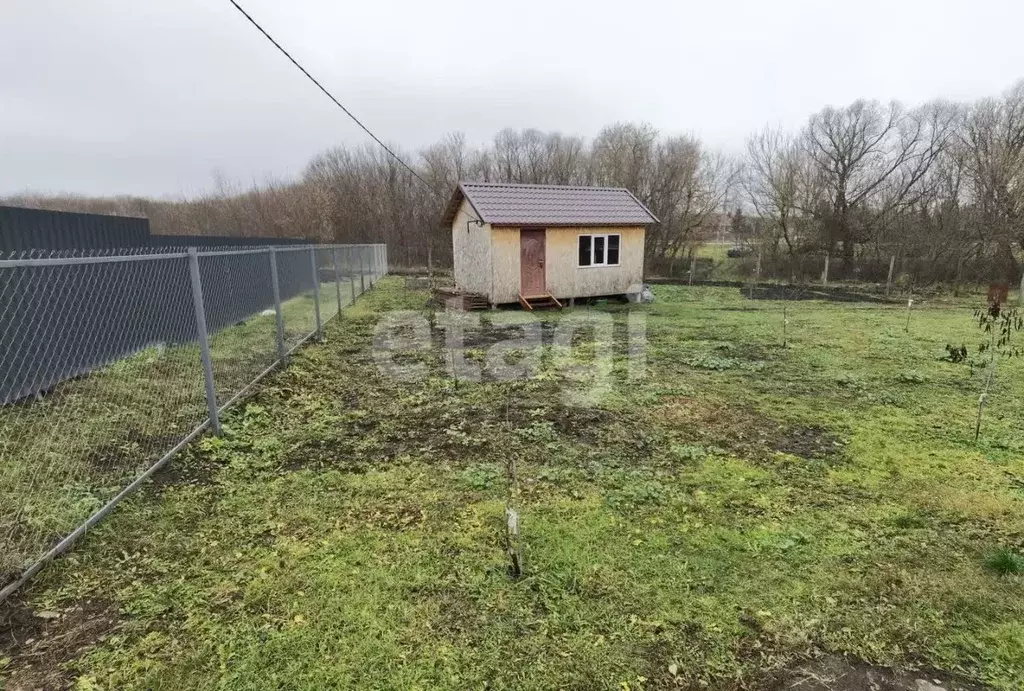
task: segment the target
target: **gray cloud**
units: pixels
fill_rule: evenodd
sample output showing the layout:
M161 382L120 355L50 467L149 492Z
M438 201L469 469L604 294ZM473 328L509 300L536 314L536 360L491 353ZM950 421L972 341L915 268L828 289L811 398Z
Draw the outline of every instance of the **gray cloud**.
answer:
M967 99L997 93L1022 75L1024 44L1015 36L1024 18L1020 3L915 0L824 3L810 0L686 3L669 0L623 3L538 0L502 4L459 1L343 3L324 0L247 0L246 7L360 117L384 138L413 151L454 130L464 131L472 143L488 140L501 127L534 127L592 136L602 125L619 120L647 121L667 132L694 132L716 146L738 149L747 133L768 123L797 127L811 111L863 97L918 103L936 97ZM192 194L210 186L214 170L240 182L298 174L311 155L331 145L365 143L366 137L293 69L225 0L4 0L0 31L0 193L33 191L167 195Z

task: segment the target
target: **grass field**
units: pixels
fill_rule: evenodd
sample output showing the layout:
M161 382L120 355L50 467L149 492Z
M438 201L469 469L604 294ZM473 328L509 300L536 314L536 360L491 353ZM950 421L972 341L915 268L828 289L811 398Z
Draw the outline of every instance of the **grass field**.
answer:
M1019 574L1024 546L1024 360L1000 363L978 444L972 440L982 370L940 360L946 343L978 345L971 301L918 304L907 328L905 305L788 302L787 346L782 346L783 302L745 299L738 289L659 286L647 313L646 379L627 381L625 305L598 306L616 318L614 385L594 408L569 405L565 395L584 383L559 365L566 355L547 345L538 376L517 382L456 382L445 375L442 349L408 352L405 361L426 363L430 376L408 384L381 375L371 352L374 324L387 309L425 310L427 296L386 278L328 328L326 343L309 346L225 420L226 435L192 444L164 475L87 537L77 550L44 572L0 618L0 673L10 690L74 682L78 689L551 689L786 688L821 675L817 662L921 668L926 678L1009 690L1024 688L1024 575ZM507 463L515 460L526 573L512 579L504 546ZM570 356L584 366L601 350L581 333ZM482 360L484 337L465 351L471 361Z
M63 381L38 400L31 398L0 408L0 584L5 585L183 439L207 417L202 365L198 343L157 345L84 375ZM219 404L223 405L278 358L275 316L255 315L212 336L211 357ZM294 346L316 329L313 295L305 293L285 302L282 307L286 347ZM338 292L333 282L322 284L321 309L323 320L333 317L338 311ZM346 279L341 287L342 306L351 302L352 284ZM362 289L356 278L355 291Z

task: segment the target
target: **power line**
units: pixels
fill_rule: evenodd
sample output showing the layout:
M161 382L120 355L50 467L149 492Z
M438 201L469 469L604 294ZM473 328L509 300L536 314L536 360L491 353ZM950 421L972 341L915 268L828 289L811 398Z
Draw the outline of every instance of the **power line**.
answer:
M228 1L268 40L296 67L314 84L337 106L393 158L436 195L443 198L445 196L440 193L418 173L391 149L338 100L294 58L235 0Z

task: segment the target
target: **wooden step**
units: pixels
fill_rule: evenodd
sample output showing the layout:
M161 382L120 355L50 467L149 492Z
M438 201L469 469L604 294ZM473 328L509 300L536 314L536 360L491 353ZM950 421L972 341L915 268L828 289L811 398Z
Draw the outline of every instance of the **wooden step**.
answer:
M525 296L519 293L519 303L525 310L532 311L539 309L544 309L555 308L562 309L562 304L554 296L549 293L538 295Z

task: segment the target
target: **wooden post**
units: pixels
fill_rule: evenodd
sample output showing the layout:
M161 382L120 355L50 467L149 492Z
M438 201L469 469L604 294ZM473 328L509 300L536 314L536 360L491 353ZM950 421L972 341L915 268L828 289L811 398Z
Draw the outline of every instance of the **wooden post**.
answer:
M825 258L824 266L821 279L823 286L827 286L828 282L829 266L830 258L829 253L826 253Z
M688 285L693 285L694 277L696 269L697 262L697 258L695 254L691 258L690 272L689 276Z
M754 291L759 281L761 269L761 250L759 249L756 262L754 277L748 292L748 299L753 299Z
M897 256L893 255L890 260L887 279L886 286L886 291L885 293L886 297L889 297L892 283L895 265L896 257Z

